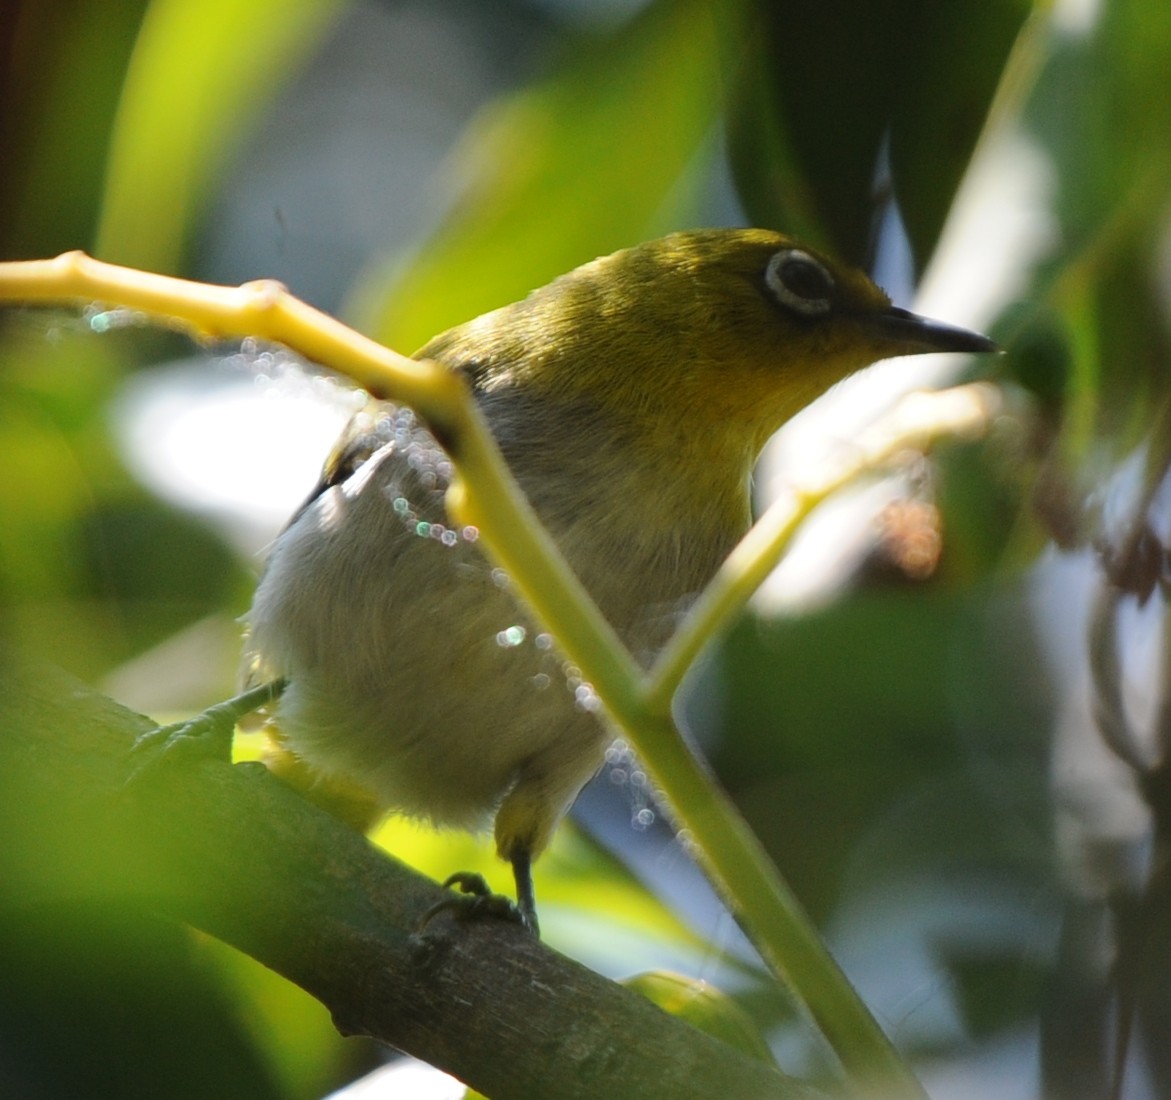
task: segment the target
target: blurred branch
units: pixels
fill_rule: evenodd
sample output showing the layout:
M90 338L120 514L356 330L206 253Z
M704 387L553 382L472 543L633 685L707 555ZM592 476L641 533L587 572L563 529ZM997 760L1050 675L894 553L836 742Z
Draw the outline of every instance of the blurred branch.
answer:
M943 440L979 437L985 433L1001 408L1000 392L989 383L974 383L936 392L909 394L888 413L841 450L834 461L825 461L785 489L728 557L655 662L645 689L646 707L666 713L681 682L706 643L731 624L779 562L802 522L823 501L866 473L893 464L902 454L926 452Z
M326 1005L343 1034L372 1036L453 1073L492 1097L631 1097L814 1097L821 1094L667 1015L640 997L556 953L508 922L437 917L420 933L422 914L447 894L269 776L262 766L185 758L184 767L162 766L128 788L132 743L153 724L54 669L35 668L0 673L0 813L6 837L0 864L4 893L21 904L63 897L116 895L195 926L231 944L304 988Z

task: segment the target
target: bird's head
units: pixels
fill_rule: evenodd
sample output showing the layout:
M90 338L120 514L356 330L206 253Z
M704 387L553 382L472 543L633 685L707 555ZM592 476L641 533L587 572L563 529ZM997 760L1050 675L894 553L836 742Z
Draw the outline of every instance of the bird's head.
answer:
M676 233L587 263L517 302L443 334L417 353L463 367L483 391L514 387L531 397L599 408L646 441L709 433L737 441L752 454L787 419L842 378L878 359L931 352L982 352L996 349L992 341L975 333L934 322L898 308L864 273L776 232L754 229L716 229Z

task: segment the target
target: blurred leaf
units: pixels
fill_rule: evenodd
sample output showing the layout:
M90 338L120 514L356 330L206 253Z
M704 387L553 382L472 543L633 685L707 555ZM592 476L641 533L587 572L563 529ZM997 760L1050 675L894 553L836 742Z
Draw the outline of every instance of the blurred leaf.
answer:
M29 605L76 596L81 572L70 535L80 515L92 506L98 488L125 483L109 442L102 404L117 373L118 342L69 338L78 326L70 320L60 327L38 316L32 323L15 323L4 326L3 368L0 372L0 458L6 475L0 482L0 591L5 599Z
M997 1032L1022 1023L1027 1018L1021 1010L1027 1008L1031 1016L1044 1001L1050 979L1049 972L1040 959L1020 952L998 955L991 951L980 955L971 945L966 952L962 947L953 953L944 948L940 950L941 962L950 976L968 1032L976 1039L984 1039Z
M80 566L79 587L81 595L118 608L126 648L121 657L140 651L222 607L231 607L246 591L245 584L251 579L219 534L205 523L144 494L128 493L107 499L79 517L71 535L73 560ZM119 647L111 643L109 657L114 658Z
M1064 355L1038 360L1031 342L1009 362L1029 385L1048 394L1063 386L1055 497L1069 500L1055 520L1064 529L1118 547L1130 539L1142 507L1141 493L1106 517L1102 486L1130 456L1145 452L1151 467L1144 476L1151 482L1160 476L1166 460L1165 420L1171 407L1171 284L1165 262L1171 203L1171 103L1165 93L1167 67L1171 60L1171 8L1121 3L1102 5L1094 22L1055 37L1049 62L1042 73L1025 119L1061 181L1055 204L1063 245L1045 273L1035 309L1051 342L1060 341ZM1031 318L1025 334L1038 327Z
M1017 302L1002 314L1000 323L1005 330L1012 333L1010 366L1012 375L1037 403L1037 410L1047 423L1054 423L1060 413L1072 364L1068 333L1061 315L1054 309L1045 307L1033 302Z
M672 1015L679 1017L698 1029L757 1059L776 1065L769 1046L749 1015L727 995L706 982L663 971L637 974L622 983Z
M939 775L967 776L965 755L973 751L1029 776L1039 767L1037 732L1045 726L1035 678L1036 658L1023 625L1004 617L985 623L983 607L989 593L979 586L963 589L924 585L911 589L863 593L798 619L743 623L725 642L719 666L725 694L723 737L712 755L720 776L808 909L816 916L828 915L839 898L844 868L864 835L912 792ZM954 854L964 842L986 851L997 839L988 833L988 806L969 800L970 814L957 816L958 830L922 831L920 850L904 858L921 866L924 854L942 849ZM883 872L896 856L886 852Z
M200 937L198 960L220 979L226 994L235 998L234 1013L274 1078L280 1083L283 1100L315 1100L378 1061L378 1047L372 1040L348 1039L339 1034L326 1008L304 990L239 952L210 937Z
M1042 75L1027 117L1036 134L1053 157L1063 185L1058 195L1058 211L1074 257L1080 249L1123 244L1137 230L1145 236L1155 218L1165 210L1171 173L1171 147L1165 139L1171 122L1171 102L1161 92L1166 86L1168 61L1171 57L1171 7L1116 2L1100 6L1097 23L1081 32L1056 37L1049 67Z
M283 80L295 71L303 54L317 43L327 22L338 14L343 0L209 0L195 5L186 0L153 0L146 14L127 74L111 146L104 206L96 250L103 259L164 272L177 270L193 225L214 182L235 146L243 139Z
M1011 565L1026 567L1034 561L1043 539L1029 513L1022 515L1020 495L1021 478L1030 476L1037 466L1023 450L1019 428L1004 438L996 438L975 446L949 447L936 456L936 476L940 488L934 496L942 514L943 552L937 583L963 586L976 584L993 578L997 571Z
M127 62L146 0L118 0L97 4L80 4L73 0L7 0L0 10L0 147L3 151L4 169L0 174L0 258L34 258L92 244L109 132Z
M387 345L408 353L450 326L514 300L582 262L678 226L695 217L695 176L704 166L699 156L712 136L721 105L720 71L721 35L731 29L731 15L703 0L660 0L616 33L577 42L556 76L487 110L472 128L450 167L452 176L463 182L458 207L389 287L382 279L356 292L364 328Z
M756 5L762 32L754 37L740 97L729 122L731 160L741 196L752 221L800 235L864 267L873 257L877 215L882 212L879 173L884 143L888 142L893 180L916 259L921 267L930 255L984 122L1010 47L1031 6L1027 0L969 1L940 5L927 0L888 0L863 6L840 0L818 5L782 0Z
M84 676L96 676L169 633L226 604L239 615L248 572L208 527L146 495L126 472L110 434L108 400L131 355L141 352L141 333L126 331L96 337L77 318L32 313L14 318L0 333L0 458L8 475L0 484L0 601L5 602L13 641L26 655L40 654Z
M0 1044L5 1052L5 1094L14 1097L73 1097L82 1100L200 1100L212 1096L226 1100L278 1100L280 1094L269 1071L252 1047L247 1031L207 969L193 964L186 930L113 904L25 905L9 897L0 909L0 976L5 993L0 999Z
M904 54L892 70L897 105L890 125L890 158L895 193L919 272L930 258L986 120L1013 45L1033 8L1050 8L1049 0L962 0L940 5L929 0L905 0L900 10Z

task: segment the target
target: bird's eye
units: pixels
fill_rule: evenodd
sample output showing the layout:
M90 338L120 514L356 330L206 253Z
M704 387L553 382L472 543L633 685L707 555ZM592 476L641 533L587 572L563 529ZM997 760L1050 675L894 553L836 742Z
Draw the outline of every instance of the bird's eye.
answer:
M806 252L798 249L784 249L771 256L765 272L765 282L780 304L804 316L820 316L830 311L835 284L832 276L823 265Z

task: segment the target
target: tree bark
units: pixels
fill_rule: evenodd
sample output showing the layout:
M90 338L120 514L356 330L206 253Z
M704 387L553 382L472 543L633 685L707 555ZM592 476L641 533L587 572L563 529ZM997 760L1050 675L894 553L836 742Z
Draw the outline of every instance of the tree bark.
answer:
M443 1069L492 1098L762 1098L810 1098L823 1095L662 1012L646 1000L555 952L507 921L456 921L442 914L420 931L421 918L444 894L436 884L406 867L269 775L263 767L201 758L163 765L127 786L135 764L129 746L154 724L52 668L0 669L0 898L118 897L208 932L285 976L325 1003L343 1034L372 1036Z

